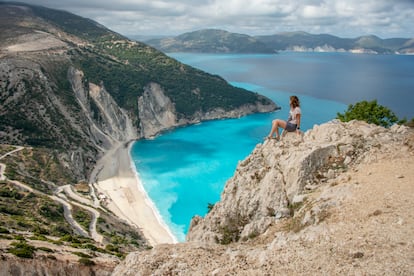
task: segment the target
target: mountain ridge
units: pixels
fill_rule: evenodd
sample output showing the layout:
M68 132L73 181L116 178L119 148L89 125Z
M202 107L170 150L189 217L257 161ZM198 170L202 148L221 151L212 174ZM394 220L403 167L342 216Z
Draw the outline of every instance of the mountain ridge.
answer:
M343 38L328 34L311 34L303 31L291 32L286 32L270 35L263 35L255 36L243 35L244 40L236 40L241 34L232 33L218 29L204 29L172 37L146 40L147 43L162 51L167 52L234 53L275 53L281 51L306 51L329 52L378 53L379 54L410 54L414 53L414 45L411 38L392 38L382 39L376 36L372 35L363 36L355 38ZM257 44L247 43L250 40ZM260 48L255 46L260 44Z
M275 51L260 41L250 36L242 34L228 32L223 30L213 29L206 29L204 30L185 33L175 37L159 39L152 39L145 42L150 45L165 52L193 52L216 53L218 52L223 53L249 53L253 52L268 53L268 54L275 53Z

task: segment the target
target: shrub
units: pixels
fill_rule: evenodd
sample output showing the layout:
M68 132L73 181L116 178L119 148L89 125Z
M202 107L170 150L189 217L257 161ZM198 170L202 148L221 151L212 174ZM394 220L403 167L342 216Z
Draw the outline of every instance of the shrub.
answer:
M73 212L73 216L76 221L85 229L88 229L92 219L92 217L90 213L79 208L75 207Z
M1 189L0 190L0 197L6 197L13 198L17 200L23 199L24 195L20 193L13 189L6 187Z
M51 203L45 202L39 209L39 213L44 217L54 221L58 221L62 219L64 217L63 215L64 211L63 206L55 203Z
M119 247L112 244L107 244L105 248L106 250L114 252L119 252Z
M21 235L16 235L14 238L17 240L21 241L25 241L25 238Z
M32 240L47 241L49 240L45 237L47 236L36 234L34 235L28 239Z
M89 249L93 251L97 251L97 247L94 245L90 243L85 243L87 244L82 244L82 248Z
M10 231L8 229L1 227L0 228L0 234L10 234Z
M32 246L27 244L26 242L15 242L11 244L15 247L8 249L8 253L9 252L19 257L26 258L33 258L33 255L35 251L35 247Z
M33 231L33 233L37 235L37 236L41 236L48 235L49 233L48 229L46 229L42 227L39 225L35 225Z
M78 256L82 258L91 258L93 257L89 255L82 252L72 252L73 254Z
M14 206L6 205L8 206L2 205L0 205L0 213L3 213L11 215L16 215L20 216L24 214L23 211L20 210Z
M239 241L240 237L241 229L246 225L248 221L247 217L244 216L240 214L234 214L234 215L228 218L227 223L223 226L219 226L219 231L221 235L221 237L216 237L216 242L224 245Z
M60 241L67 242L76 243L80 243L80 240L76 237L73 236L69 234L64 235L61 239L60 237Z
M70 235L70 234L72 231L68 225L61 223L60 223L56 225L51 229L53 233L54 234L58 236L66 235Z
M391 110L386 107L379 105L376 100L370 101L372 102L364 101L359 102L354 105L349 105L347 111L343 114L337 112L337 118L343 122L347 122L353 120L360 120L385 127L388 127L399 121L400 124L406 122L402 119L400 122L397 116Z
M37 249L45 252L54 253L54 250L46 247L38 247Z

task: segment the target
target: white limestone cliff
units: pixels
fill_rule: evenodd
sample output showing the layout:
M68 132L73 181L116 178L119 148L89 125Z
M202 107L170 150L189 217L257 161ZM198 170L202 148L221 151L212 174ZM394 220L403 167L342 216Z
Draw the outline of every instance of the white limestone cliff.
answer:
M158 84L154 83L150 83L146 88L145 86L143 95L139 97L138 102L138 109L140 121L141 136L148 138L153 136L159 133L160 131L171 128L178 125L175 107L171 101L164 93L162 89Z
M68 70L68 78L78 101L89 122L82 122L89 127L89 134L95 145L104 151L110 148L115 144L138 138L137 129L134 127L130 118L126 111L119 107L115 101L107 91L103 85L99 85L89 82L88 86L84 80L84 76L83 72L72 67ZM97 110L91 110L92 103L95 106Z

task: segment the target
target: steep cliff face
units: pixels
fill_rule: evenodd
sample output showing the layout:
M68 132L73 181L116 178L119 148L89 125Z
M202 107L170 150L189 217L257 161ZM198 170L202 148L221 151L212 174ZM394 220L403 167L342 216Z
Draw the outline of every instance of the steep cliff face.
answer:
M166 94L163 88L158 83L151 83L145 87L143 95L138 98L138 110L140 123L141 137L149 138L161 132L174 127L197 123L207 120L211 120L223 118L237 118L249 114L257 112L270 112L274 110L275 106L262 101L265 99L258 95L258 99L255 103L242 105L238 108L234 108L230 110L226 110L222 108L215 108L205 112L200 111L196 112L190 116L185 117L178 113L173 102Z
M95 84L90 82L87 85L84 79L84 73L74 67L70 67L68 71L68 78L72 86L73 91L84 113L88 120L87 124L89 127L89 134L96 146L102 147L103 151L109 149L114 143L122 141L127 141L138 138L138 134L137 128L133 126L132 121L127 112L120 107L106 90L104 86Z
M114 275L160 275L167 274L190 275L275 275L396 274L409 275L413 273L412 262L414 245L411 236L414 219L411 214L414 210L410 198L414 188L412 181L414 177L414 131L398 125L388 129L356 121L345 123L334 121L313 128L301 136L291 132L280 141L267 140L257 146L250 156L240 162L234 175L227 183L219 201L205 218L197 217L193 219L187 238L188 242L176 245L160 245L149 251L132 253L114 270Z
M177 119L176 112L174 105L168 97L164 93L162 89L158 84L154 83L150 83L147 87L145 87L143 95L139 97L138 102L138 107L140 120L141 134L142 136L147 138L155 135L161 131L178 125Z

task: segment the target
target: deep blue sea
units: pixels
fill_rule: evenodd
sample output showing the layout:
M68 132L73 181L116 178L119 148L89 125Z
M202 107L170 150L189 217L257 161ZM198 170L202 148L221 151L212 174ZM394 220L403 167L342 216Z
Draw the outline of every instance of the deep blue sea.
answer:
M414 72L414 56L380 55L360 55L341 53L281 53L276 55L192 54L170 54L179 61L214 74L220 75L232 84L265 95L281 106L282 110L267 114L256 114L237 119L211 121L192 126L177 129L163 134L152 140L143 140L135 142L131 150L131 155L145 189L157 208L161 216L179 241L184 241L191 218L195 215L205 216L208 204L218 202L225 183L233 174L238 162L244 159L269 132L271 121L275 118L287 119L289 98L293 94L298 95L301 101L302 115L301 128L305 131L315 125L334 119L337 113L346 110L348 104L360 101L377 99L379 104L389 107L400 117L414 118Z

